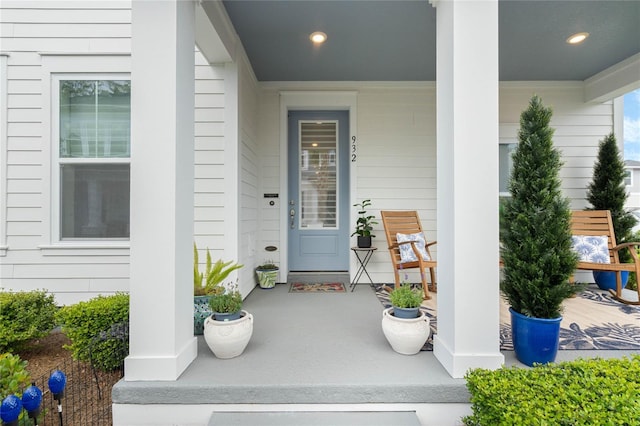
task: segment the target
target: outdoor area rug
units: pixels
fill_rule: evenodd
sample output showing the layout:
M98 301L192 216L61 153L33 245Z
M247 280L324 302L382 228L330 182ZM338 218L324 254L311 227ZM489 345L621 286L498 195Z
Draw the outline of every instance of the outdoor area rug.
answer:
M317 293L341 293L346 292L345 286L342 282L312 283L303 283L295 282L291 284L289 291L291 293L302 293L306 292Z
M600 290L595 284L589 284L586 289L574 298L567 299L564 303L563 317L560 333L560 350L640 350L640 306L625 305L612 299L605 290ZM513 350L511 332L509 306L501 299L500 308L500 334L501 350ZM432 298L423 302L421 309L429 317L432 333L422 350L433 350L432 336L437 330L437 322L436 309L437 293L430 292ZM384 285L376 286L376 295L384 307L390 307L389 295ZM387 286L393 289L393 284Z

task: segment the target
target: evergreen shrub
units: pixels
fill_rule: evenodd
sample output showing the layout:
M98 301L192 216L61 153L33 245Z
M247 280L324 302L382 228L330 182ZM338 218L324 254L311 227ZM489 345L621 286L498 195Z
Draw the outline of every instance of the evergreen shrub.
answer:
M24 292L0 292L0 351L14 352L19 349L30 340L47 335L55 326L54 316L57 309L54 302L54 296L42 290Z
M574 426L587 425L640 425L640 355L635 355L631 358L578 360L556 364L538 365L531 369L512 367L495 370L477 369L469 371L465 377L471 395L472 415L463 418L464 425L570 425Z
M27 361L22 360L18 355L14 355L10 353L0 354L0 403L9 395L14 394L21 396L20 390L26 388L30 383L30 376L26 369Z
M64 347L71 350L74 359L85 361L92 361L97 368L108 371L119 368L128 352L128 336L103 339L106 335L115 325L129 322L129 295L120 293L112 296L99 296L91 300L63 307L56 315L56 319L62 326L62 331L68 336L72 343Z
M501 291L510 306L517 312L525 316L550 319L559 317L563 301L580 290L580 286L570 284L569 279L575 270L578 258L572 247L569 201L562 193L559 173L562 166L559 150L553 146L552 136L555 131L549 126L553 110L543 105L540 97L534 96L520 118L519 143L513 155L513 167L509 183L510 197L503 200L500 221L501 254L504 266L504 278L501 283Z

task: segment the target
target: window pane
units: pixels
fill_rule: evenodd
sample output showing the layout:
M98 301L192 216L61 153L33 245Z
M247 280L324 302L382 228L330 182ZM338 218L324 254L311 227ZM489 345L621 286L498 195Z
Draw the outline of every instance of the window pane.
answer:
M512 155L516 148L517 144L499 144L499 193L505 193L509 191L508 186L510 176L513 164Z
M301 214L300 227L305 228L333 228L337 226L336 220L337 198L336 175L336 168L338 160L336 156L337 148L337 122L314 123L301 123L300 133L301 137L300 146L300 196Z
M129 238L129 210L130 168L128 164L62 164L61 169L61 239L99 238Z
M130 153L130 81L62 80L60 84L60 157L65 158L73 157L78 158L100 158L129 157Z

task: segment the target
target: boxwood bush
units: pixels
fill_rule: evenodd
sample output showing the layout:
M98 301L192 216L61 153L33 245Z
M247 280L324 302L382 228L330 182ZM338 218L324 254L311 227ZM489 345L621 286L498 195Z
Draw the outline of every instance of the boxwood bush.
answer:
M29 340L47 335L55 327L54 315L57 309L54 302L54 296L42 290L37 290L26 292L0 292L0 351L15 352Z
M483 369L470 370L465 377L471 396L473 414L462 419L466 425L635 425L640 425L640 354L630 358L578 360L556 364L539 365L531 369L512 367L491 371Z
M21 396L20 391L29 385L30 379L29 373L26 370L27 361L21 360L20 356L7 353L0 354L0 402L9 395L14 394Z
M128 335L115 335L110 331L124 323L128 325L129 317L129 295L120 293L112 296L99 296L90 300L61 308L56 315L56 319L62 325L62 331L71 339L71 344L64 347L70 349L74 358L83 361L92 361L97 368L108 371L120 367L128 351Z

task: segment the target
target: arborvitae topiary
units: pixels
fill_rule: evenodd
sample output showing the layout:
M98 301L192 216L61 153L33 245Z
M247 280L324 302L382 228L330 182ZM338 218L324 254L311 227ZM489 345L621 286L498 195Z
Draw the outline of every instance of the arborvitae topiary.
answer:
M612 132L603 139L599 145L598 157L593 169L593 178L587 189L587 199L592 206L591 210L607 210L611 212L612 220L617 243L631 241L632 229L636 225L636 220L632 214L625 210L625 206L628 196L625 186L625 166L617 144L615 136ZM620 257L629 257L627 251L620 251Z
M554 148L552 138L553 130L549 125L552 114L551 109L543 106L540 98L535 96L531 99L528 109L521 114L518 146L513 155L513 168L509 184L511 197L505 200L500 221L501 253L504 265L504 276L501 287L504 297L515 311L526 316L541 318L556 318L560 316L562 302L579 289L568 282L577 265L577 254L572 250L570 221L571 215L568 199L562 195L559 173L562 164L559 151Z

